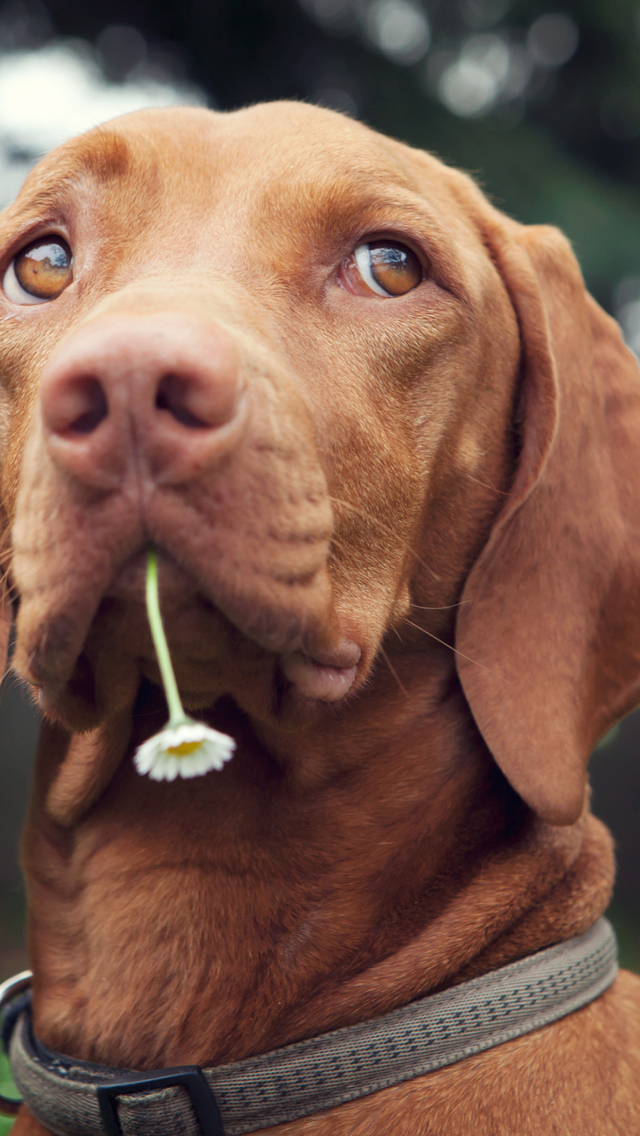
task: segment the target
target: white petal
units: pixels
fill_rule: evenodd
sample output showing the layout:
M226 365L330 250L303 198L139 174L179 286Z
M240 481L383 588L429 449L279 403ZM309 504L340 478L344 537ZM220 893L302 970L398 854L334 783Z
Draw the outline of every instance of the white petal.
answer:
M235 743L232 738L201 723L186 721L174 727L168 726L162 731L141 745L134 756L135 767L141 775L147 774L155 781L173 781L178 776L189 778L205 774L213 769L220 770L232 756L235 749ZM172 751L184 744L198 744L190 754L180 755Z
M149 772L164 751L164 747L162 739L162 735L156 735L151 738L140 746L137 750L134 759L137 770L141 775Z

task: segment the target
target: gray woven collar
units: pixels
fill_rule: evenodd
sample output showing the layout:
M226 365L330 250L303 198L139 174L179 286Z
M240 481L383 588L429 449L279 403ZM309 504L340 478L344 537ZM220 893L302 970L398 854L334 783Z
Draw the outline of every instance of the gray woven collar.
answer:
M178 1133L189 1136L236 1136L319 1112L424 1074L527 1033L564 1016L596 998L612 983L617 971L617 949L614 931L606 919L602 919L580 936L445 991L411 1003L384 1016L232 1064L201 1070L196 1066L141 1075L89 1064L48 1052L32 1038L29 1011L20 1014L9 1048L14 1081L31 1111L54 1136L159 1136Z

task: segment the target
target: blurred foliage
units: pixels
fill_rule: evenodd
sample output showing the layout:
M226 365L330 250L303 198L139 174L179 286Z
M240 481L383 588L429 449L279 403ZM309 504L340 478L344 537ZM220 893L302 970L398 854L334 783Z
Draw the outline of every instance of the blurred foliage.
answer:
M623 908L615 904L608 913L609 918L614 926L618 940L620 965L625 968L634 972L640 974L640 941L638 921Z
M637 188L640 171L640 8L634 0L570 0L561 4L561 9L573 17L580 30L579 50L557 77L557 83L530 107L529 115L552 132L568 150L588 163ZM551 6L525 0L514 7L514 13L523 20L531 19Z
M7 1060L4 1054L0 1054L0 1093L9 1097L16 1097L19 1095L11 1079ZM8 1118L0 1117L0 1136L6 1136L12 1127L13 1121Z

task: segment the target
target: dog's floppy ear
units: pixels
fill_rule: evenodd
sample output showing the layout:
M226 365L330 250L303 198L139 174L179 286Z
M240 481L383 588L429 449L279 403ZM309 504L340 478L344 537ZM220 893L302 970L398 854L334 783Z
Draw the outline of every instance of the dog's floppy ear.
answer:
M572 824L583 809L587 760L593 746L612 723L640 702L640 376L635 358L624 345L618 327L588 294L569 244L555 228L519 226L485 205L480 222L486 243L509 292L520 325L523 365L521 399L516 416L521 449L513 488L467 581L457 627L457 646L474 664L458 655L460 678L475 721L501 769L518 793L543 819L555 824Z

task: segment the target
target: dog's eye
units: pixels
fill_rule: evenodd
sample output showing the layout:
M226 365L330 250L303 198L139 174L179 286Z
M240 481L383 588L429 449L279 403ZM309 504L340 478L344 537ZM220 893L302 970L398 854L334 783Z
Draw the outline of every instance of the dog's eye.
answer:
M418 258L407 246L387 239L383 239L360 244L344 264L344 274L352 290L362 293L366 290L385 297L395 297L404 295L415 288L421 283L423 276L422 267Z
M3 286L5 294L10 301L20 305L43 303L57 297L71 281L73 260L71 251L64 238L48 236L33 241L18 253L10 263L4 275Z

